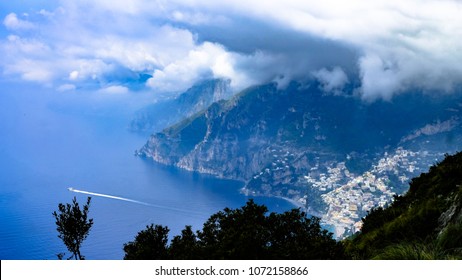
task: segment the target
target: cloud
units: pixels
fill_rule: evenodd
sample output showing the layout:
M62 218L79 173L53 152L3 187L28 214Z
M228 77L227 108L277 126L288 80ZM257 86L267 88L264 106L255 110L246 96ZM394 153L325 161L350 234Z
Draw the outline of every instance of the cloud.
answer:
M64 84L59 86L58 86L57 90L61 92L70 91L74 91L76 88L76 86L72 84Z
M451 92L462 83L462 46L462 18L460 14L462 2L454 0L377 0L325 1L303 0L266 1L160 0L155 1L143 0L124 1L118 0L86 0L62 1L53 9L39 9L28 16L17 16L22 11L15 11L4 17L3 24L11 34L0 46L5 58L0 63L4 74L21 76L25 80L57 85L74 84L79 87L94 83L102 89L113 85L128 86L141 75L152 75L145 85L158 92L174 92L183 90L201 79L212 77L231 78L236 89L253 84L277 81L282 86L292 80L305 81L313 77L319 80L326 91L337 91L350 79L359 80L358 90L365 100L390 99L395 95L412 90L432 92Z
M28 59L19 61L14 65L8 68L7 71L14 73L21 73L21 78L25 80L25 81L38 82L48 85L54 76L53 72L48 70L48 65L44 62L30 60L26 60Z
M315 72L313 72L313 76L320 82L322 88L326 93L341 94L346 84L350 82L345 72L339 67L335 67L331 70L323 68Z
M205 43L205 44L194 47L194 49L190 50L186 56L171 61L161 69L156 69L153 74L152 78L147 81L147 84L153 88L162 91L178 92L186 89L196 81L202 79L209 77L213 77L213 71L211 66L218 58L226 53L224 49L221 46L209 43Z
M183 5L183 9L200 10L215 14L225 13L228 18L237 19L247 18L266 23L266 27L275 25L291 34L297 32L356 48L357 73L362 84L360 90L365 99L373 100L378 98L389 99L395 94L411 90L446 92L451 91L462 82L462 70L459 62L462 58L462 42L458 39L462 34L462 18L460 14L462 2L454 0L411 0L407 1L391 0L367 1L363 0L341 1L330 0L322 1L307 0L303 1L292 0L282 1L227 1L218 3L211 1L188 2L174 1L177 5ZM324 51L322 49L318 52L337 57L334 52Z
M85 84L92 82L104 87L108 83L118 82L110 79L115 78L121 79L120 83L124 83L124 75L128 74L132 79L138 73L148 73L184 55L194 44L193 35L187 31L166 26L154 26L149 33L140 38L136 37L131 38L114 32L106 31L101 34L95 34L92 29L87 29L72 17L80 18L80 14L60 8L57 12L44 13L48 16L41 23L41 33L33 34L19 32L10 36L0 46L5 56L1 63L4 74L17 74L28 80L46 83L65 81L79 82ZM49 74L30 78L30 67L24 67L25 61L31 66L37 66L37 70ZM72 34L79 34L73 37ZM43 10L40 14L44 14Z
M2 46L6 54L13 55L17 55L20 57L41 57L45 56L50 50L47 45L35 39L25 39L15 35L9 35L6 42Z
M75 70L70 73L69 74L69 80L74 81L78 79L79 77L79 71Z
M249 32L243 36L236 30L236 23L251 26L258 23L250 20L236 21L226 15L211 14L206 11L191 11L178 6L169 13L168 3L162 3L156 7L156 12L152 13L152 4L147 4L143 1L132 1L126 10L122 2L114 1L114 5L109 5L109 1L79 1L79 5L63 1L62 6L53 11L40 10L37 14L41 16L36 24L40 26L41 33L37 37L20 33L13 35L16 39L4 45L9 45L10 60L4 61L6 73L24 75L27 69L22 69L19 58L29 59L50 73L35 81L51 82L96 83L103 87L108 83L115 83L118 78L123 85L126 79L125 74L132 76L138 73L152 74L152 78L148 80L147 85L159 92L175 92L182 91L201 79L222 77L231 79L234 87L238 90L253 84L277 81L282 86L292 79L303 78L304 74L318 67L314 64L324 65L323 60L316 62L322 55L316 54L316 49L324 48L333 49L308 38L300 40L298 34L287 32L259 23L265 35L261 42L248 40L259 33L259 28L247 28ZM209 39L201 28L206 25L213 26L218 22L228 28L218 40ZM179 22L187 22L200 27L196 30L183 26L173 26ZM278 37L283 37L288 41L285 45ZM110 24L103 24L102 17ZM238 42L231 46L228 42ZM304 52L308 46L309 53ZM159 13L162 9L166 14Z
M229 52L221 45L207 42L196 46L188 52L188 55L177 60L170 61L172 62L161 69L155 70L152 78L147 81L148 86L161 91L174 92L180 92L185 90L199 80L211 78L222 78L231 79L231 86L238 90L249 86L255 83L248 75L242 74L238 71L239 65L252 60L254 63L258 64L256 56L246 56L239 54Z
M363 98L367 100L373 100L378 96L386 100L390 100L394 93L399 92L403 90L403 78L400 74L399 66L395 64L384 61L377 55L368 55L361 57L359 63L361 70L362 86Z
M187 11L181 11L177 10L172 12L169 18L173 21L177 22L181 22L190 25L194 25L199 26L204 25L208 25L210 24L223 26L224 25L228 25L232 22L225 16L221 15L206 14L201 12Z
M115 95L126 94L129 92L129 89L126 87L118 85L112 85L114 86L110 86L100 89L98 92L105 94L111 94Z
M15 30L20 29L31 29L35 27L32 23L26 20L19 19L17 15L14 13L9 13L4 19L3 24L9 29Z

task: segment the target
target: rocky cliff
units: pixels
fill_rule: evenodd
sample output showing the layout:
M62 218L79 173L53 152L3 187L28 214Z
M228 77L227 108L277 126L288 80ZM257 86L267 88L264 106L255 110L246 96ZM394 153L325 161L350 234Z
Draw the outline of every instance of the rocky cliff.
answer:
M416 94L403 95L390 102L377 102L365 105L359 98L352 95L337 96L324 94L317 83L307 86L294 83L282 90L271 84L249 88L227 101L216 102L206 109L152 136L138 154L165 164L226 178L241 180L246 183L243 191L250 195L280 196L291 200L316 215L335 228L338 237L360 229L360 220L372 207L390 202L395 194L405 192L408 180L432 164L445 153L460 149L462 141L462 131L460 123L461 106L457 96L450 96L443 101Z

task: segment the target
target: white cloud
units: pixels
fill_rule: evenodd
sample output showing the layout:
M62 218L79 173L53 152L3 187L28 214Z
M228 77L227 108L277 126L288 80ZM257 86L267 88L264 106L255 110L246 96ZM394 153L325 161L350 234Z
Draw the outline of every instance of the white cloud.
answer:
M222 15L206 14L206 13L190 11L184 11L176 10L171 13L169 18L176 22L180 22L185 23L189 25L207 25L211 24L216 25L229 25L231 22L226 16Z
M196 34L184 28L174 27L168 24L149 23L150 15L144 10L139 8L142 1L134 1L129 11L123 10L121 1L109 8L106 1L81 1L82 6L67 2L53 12L43 11L38 12L44 18L38 23L44 31L39 37L23 34L24 38L17 35L11 35L11 41L3 45L11 55L4 62L4 68L15 69L7 73L22 75L29 71L20 67L20 58L28 59L42 65L51 74L41 77L48 83L53 79L84 83L91 81L99 82L104 87L107 82L117 82L107 80L108 75L120 77L120 71L129 71L154 74L147 84L159 91L181 91L192 85L198 80L209 77L217 77L232 78L232 86L239 89L255 83L272 81L277 77L284 76L287 80L291 75L283 75L277 71L275 60L271 54L262 52L250 54L241 54L229 51L222 45L209 42L198 42ZM208 20L200 21L201 25L215 18L226 18L219 16L208 16L204 13L194 13L197 18L203 17ZM101 19L108 14L108 9L116 14L108 17L109 24L102 24ZM142 16L131 18L135 12ZM192 13L185 11L183 17L187 14L191 17ZM171 17L171 13L166 13L166 18ZM275 69L268 72L267 68Z
M341 67L335 67L331 70L323 68L315 72L313 72L313 76L321 83L323 91L327 92L325 93L341 94L345 86L349 81L348 77Z
M173 61L161 69L155 70L152 78L148 80L147 84L151 87L160 91L169 92L180 92L188 88L199 80L210 78L228 78L232 80L232 85L236 88L241 89L252 84L244 75L240 74L235 70L239 62L250 58L238 54L227 52L222 45L206 42L189 51L187 56Z
M111 94L115 95L126 94L130 91L129 90L127 87L118 85L112 85L114 86L110 86L100 89L99 92L105 94Z
M18 57L36 57L45 56L50 50L47 45L35 39L22 38L16 35L9 35L6 42L2 45L5 51L5 53L9 54L18 55Z
M379 98L390 99L395 94L414 89L449 92L462 83L462 28L462 2L454 0L376 0L326 1L304 0L245 1L183 0L135 0L131 1L111 0L87 0L63 1L53 10L40 10L25 17L11 12L2 22L12 34L0 46L4 56L1 64L4 73L47 84L76 83L97 83L102 89L117 83L124 84L137 73L146 73L154 75L148 82L149 86L159 91L181 91L197 81L209 77L230 77L235 88L276 80L282 85L293 79L306 80L313 72L326 91L335 91L353 75L359 75L360 89L364 99L373 100ZM344 59L337 49L354 49L354 54L346 52L350 60L343 64L335 61Z
M55 15L53 12L48 11L44 9L42 9L36 13L38 13L38 14L43 16L46 17L51 17Z
M70 80L74 81L78 79L79 75L79 71L73 70L75 71L72 71L69 75L69 80Z
M26 20L19 19L18 16L14 13L9 13L4 19L3 24L9 29L15 30L20 29L30 29L34 28L34 24Z
M399 66L395 64L385 62L377 55L366 55L361 58L359 64L361 69L362 85L363 98L369 100L373 100L378 97L388 100L391 99L392 95L403 90L402 78L399 72Z
M4 68L4 73L9 74L19 74L22 79L26 81L34 82L38 82L48 86L51 84L54 78L54 73L48 69L50 68L46 61L33 60L27 59L22 59L15 62L15 64L9 65Z
M200 1L174 1L172 9L177 9L177 5L187 9L219 14L227 13L228 18L241 18L245 16L284 28L350 45L357 49L360 56L358 62L362 82L361 91L367 99L383 98L388 99L397 93L412 89L443 91L449 91L462 82L462 70L459 63L462 59L462 43L459 39L462 35L462 19L460 15L462 10L462 2L455 0L380 0L376 1L360 0L343 1L329 0L324 1L304 0L265 1L263 0L247 1L242 0L218 2L210 0Z
M77 88L76 87L74 84L62 84L64 85L60 85L57 89L59 91L64 92L69 91L73 91Z
M191 86L194 82L208 76L212 77L210 66L214 59L219 53L224 52L221 48L210 43L205 44L197 47L189 51L187 56L176 59L171 61L162 68L154 71L153 76L147 83L151 87L160 91L177 92L184 90Z

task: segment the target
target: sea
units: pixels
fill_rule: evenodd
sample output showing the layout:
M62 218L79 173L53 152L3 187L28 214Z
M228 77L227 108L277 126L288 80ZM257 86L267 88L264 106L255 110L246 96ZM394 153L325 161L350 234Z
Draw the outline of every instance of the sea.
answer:
M96 91L84 91L60 92L47 88L0 82L0 260L57 260L57 254L66 253L65 257L70 255L59 238L52 212L57 211L59 203L71 203L74 196L80 204L84 204L88 196L92 197L89 213L94 222L88 237L83 243L82 253L87 259L102 260L115 260L124 258L123 245L134 240L137 233L151 224L166 226L170 229L169 238L179 234L186 225L191 225L194 230L200 230L210 215L227 207L236 208L243 206L249 198L241 193L242 182L218 179L211 176L187 171L158 164L150 160L135 156L135 150L143 146L149 136L130 132L127 127L135 111L149 101L149 93L108 94ZM256 202L267 206L269 211L282 212L296 207L289 202L278 198L252 197Z

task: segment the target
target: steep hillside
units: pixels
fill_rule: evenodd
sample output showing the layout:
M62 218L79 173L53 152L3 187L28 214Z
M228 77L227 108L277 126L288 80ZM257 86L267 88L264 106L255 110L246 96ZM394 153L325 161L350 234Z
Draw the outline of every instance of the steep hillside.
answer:
M230 88L230 80L214 79L216 80L207 80L195 85L174 99L160 101L138 111L130 125L132 131L152 133L157 132L196 113L205 109L213 103L222 100L228 99L232 96L232 92Z
M440 163L431 167L429 172L422 174L411 181L409 191L404 195L397 197L389 207L373 209L363 220L364 222L361 233L346 242L349 251L355 258L400 259L443 259L462 258L462 152L452 156L448 156Z
M337 237L345 236L358 230L361 226L360 218L377 205L382 206L389 202L395 194L400 194L407 190L408 180L427 168L446 153L462 148L461 106L457 95L449 96L438 101L430 96L411 94L400 95L391 102L379 101L368 105L352 95L325 95L316 83L306 87L293 82L285 90L278 89L275 83L249 88L229 100L215 103L208 108L152 136L138 154L162 163L194 171L212 174L219 177L241 180L247 184L243 190L246 194L284 197L305 208L312 214L322 217L323 222L332 227Z

